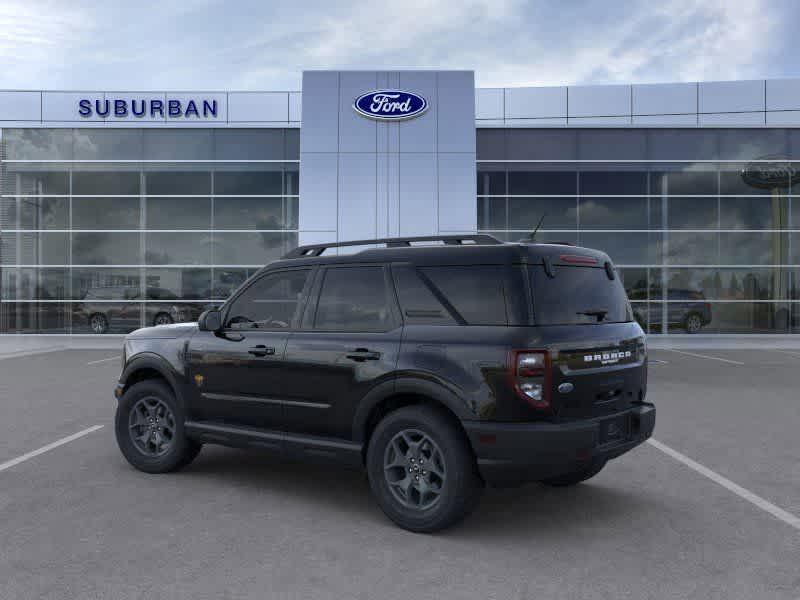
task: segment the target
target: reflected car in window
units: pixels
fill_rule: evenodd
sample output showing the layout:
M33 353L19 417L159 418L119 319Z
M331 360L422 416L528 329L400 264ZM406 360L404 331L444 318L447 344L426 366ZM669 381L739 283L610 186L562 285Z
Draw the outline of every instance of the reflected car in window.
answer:
M670 328L681 328L687 333L692 334L700 332L702 328L710 324L712 320L711 304L707 302L703 293L699 291L678 289L669 291L666 306L667 323ZM634 316L639 323L660 323L662 319L662 303L655 303L651 302L644 306L634 305Z
M181 302L174 293L166 289L149 287L146 295L147 299L163 301L158 303L145 303L142 312L141 291L138 287L128 286L93 288L88 289L81 302L75 304L73 310L73 326L77 328L82 324L88 327L91 333L100 334L115 332L129 332L144 326L152 326L195 321L206 307L202 304Z

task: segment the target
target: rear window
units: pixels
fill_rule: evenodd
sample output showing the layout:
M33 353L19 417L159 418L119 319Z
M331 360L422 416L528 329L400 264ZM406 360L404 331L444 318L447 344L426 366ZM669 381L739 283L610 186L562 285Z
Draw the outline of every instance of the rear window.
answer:
M568 325L625 322L633 321L629 303L623 286L618 276L610 280L604 268L572 266L559 266L554 269L555 276L551 278L546 273L543 266L530 267L536 323L540 325Z

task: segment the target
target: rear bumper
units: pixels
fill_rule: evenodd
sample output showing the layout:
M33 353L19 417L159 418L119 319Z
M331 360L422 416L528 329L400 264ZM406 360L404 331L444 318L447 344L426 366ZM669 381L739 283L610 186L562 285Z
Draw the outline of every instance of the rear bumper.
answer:
M558 476L584 467L593 462L606 461L622 455L642 443L651 436L655 425L655 407L651 404L643 403L625 411L600 418L566 423L505 423L465 422L464 425L476 456L480 474L489 485L501 487ZM609 436L608 427L612 422L618 425L624 422L625 428L621 435Z

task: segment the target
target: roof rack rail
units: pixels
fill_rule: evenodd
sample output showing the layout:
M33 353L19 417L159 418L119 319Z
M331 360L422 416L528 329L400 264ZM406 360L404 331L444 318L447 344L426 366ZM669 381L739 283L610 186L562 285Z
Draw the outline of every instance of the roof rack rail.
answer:
M326 249L345 247L384 244L387 248L408 247L414 242L441 242L446 245L465 245L465 243L477 245L496 245L504 243L489 234L468 234L462 235L425 236L413 237L382 238L318 244L299 246L284 255L282 259L290 259L308 257L317 257L324 253Z

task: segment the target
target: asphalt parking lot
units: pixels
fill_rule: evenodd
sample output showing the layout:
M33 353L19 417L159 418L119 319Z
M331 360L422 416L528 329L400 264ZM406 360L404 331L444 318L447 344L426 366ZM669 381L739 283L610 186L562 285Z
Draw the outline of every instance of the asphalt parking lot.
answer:
M553 489L534 484L517 489L487 491L477 512L463 525L438 535L414 535L391 525L370 498L367 483L360 473L281 461L270 456L207 446L192 466L176 474L153 476L134 471L123 459L113 438L113 385L120 367L114 351L73 350L0 359L0 597L5 598L307 598L633 598L800 599L800 385L800 351L730 350L652 351L649 397L659 408L655 438L660 445L647 444L609 464L597 478L571 489ZM48 450L47 445L71 436L71 440Z

